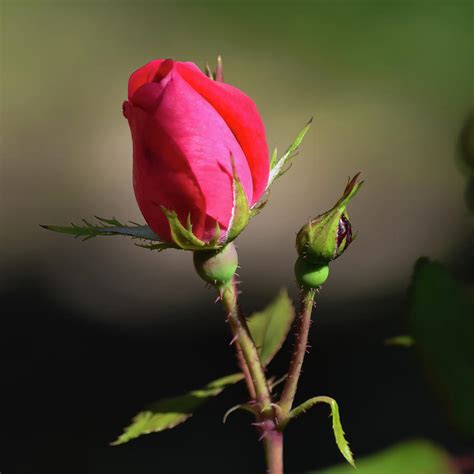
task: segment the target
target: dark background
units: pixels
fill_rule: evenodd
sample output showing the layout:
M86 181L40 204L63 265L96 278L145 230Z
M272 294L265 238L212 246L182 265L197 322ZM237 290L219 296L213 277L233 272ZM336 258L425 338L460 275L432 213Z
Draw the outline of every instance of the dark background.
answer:
M97 239L83 243L39 229L38 223L66 223L98 215L142 222L131 188L131 144L127 123L120 114L129 73L157 56L193 61L201 66L223 53L226 80L253 96L266 122L269 146L284 150L312 114L316 120L291 171L275 186L268 206L239 239L244 310L262 309L283 286L296 298L292 272L294 235L307 218L330 207L343 189L347 176L361 170L366 184L349 209L358 238L344 257L332 265L330 278L320 296L298 399L324 394L338 399L344 428L356 456L363 456L413 436L432 439L456 456L470 452L469 444L450 428L440 403L425 380L413 349L384 346L383 339L406 332L406 292L415 259L424 254L439 260L473 288L471 219L464 203L465 182L457 161L457 143L462 124L473 103L473 3L468 1L207 2L45 1L4 1L1 5L1 203L2 221L0 350L2 371L0 471L4 473L169 473L202 472L257 473L263 471L262 451L246 413L236 413L222 426L224 411L245 399L243 386L234 386L202 407L189 421L172 431L146 436L120 447L107 446L145 403L191 390L236 369L223 314L192 269L190 254L175 252L149 253L123 238ZM289 473L312 470L342 462L332 437L327 408L318 406L287 429L286 458ZM284 374L292 343L285 345L270 370Z

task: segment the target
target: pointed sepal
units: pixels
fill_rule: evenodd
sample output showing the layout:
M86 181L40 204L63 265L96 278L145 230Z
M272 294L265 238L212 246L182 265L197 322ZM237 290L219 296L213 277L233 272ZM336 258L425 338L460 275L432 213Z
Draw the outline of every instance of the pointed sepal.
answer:
M99 236L103 236L120 235L130 237L133 239L139 239L160 242L160 238L146 225L142 225L134 223L123 224L115 218L109 219L103 218L96 216L96 218L100 223L94 224L85 219L82 220L82 224L77 224L73 223L69 226L47 225L40 226L51 231L72 235L76 238L81 238L87 240Z
M234 198L232 215L228 230L226 235L225 242L231 242L240 234L247 225L250 217L250 208L245 191L236 171L234 159L231 154L231 158L233 177L233 192Z
M174 244L179 248L185 250L190 250L194 251L212 248L208 244L195 236L192 230L192 226L190 216L188 215L186 227L181 223L176 212L165 208L164 206L160 206L167 219L170 227L171 237Z
M311 118L300 132L293 143L291 145L286 151L284 155L278 160L276 158L276 149L273 155L270 164L271 164L271 168L267 190L275 180L281 176L288 170L292 160L297 154L298 149L311 126L313 119L311 116Z

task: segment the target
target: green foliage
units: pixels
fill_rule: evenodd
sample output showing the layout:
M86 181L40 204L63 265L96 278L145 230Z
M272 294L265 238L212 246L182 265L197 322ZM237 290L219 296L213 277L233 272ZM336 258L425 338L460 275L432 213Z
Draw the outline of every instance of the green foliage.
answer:
M348 443L344 436L344 433L340 419L339 408L335 400L326 396L319 396L310 399L290 411L287 423L305 412L318 403L326 403L330 405L331 411L333 431L336 443L341 453L348 462L354 467L356 466Z
M136 239L140 239L160 242L159 237L146 225L142 225L134 223L124 224L114 218L110 219L101 218L96 216L96 218L100 223L99 225L93 224L84 219L82 224L78 225L73 223L69 226L43 225L40 227L56 232L72 235L76 238L82 238L84 241L97 236L103 236L118 235L127 236Z
M446 453L435 445L430 442L423 440L413 440L396 445L376 454L358 460L357 471L360 474L455 474L456 470L452 466ZM346 465L341 465L327 469L315 471L307 474L353 474L354 470Z
M302 142L306 134L309 130L312 123L313 119L312 117L298 135L295 140L282 157L278 161L276 158L276 149L272 156L271 161L271 169L270 173L269 182L267 188L268 189L273 182L278 178L284 174L288 169L291 161L297 154L298 149Z
M400 335L385 340L385 345L394 346L412 347L415 343L415 341L412 336L408 335Z
M112 445L119 445L145 434L162 431L173 428L182 423L192 416L194 410L208 399L221 393L225 387L232 385L243 379L243 374L236 373L211 382L201 389L194 390L184 395L171 398L163 399L150 405L146 410L140 412L133 418L132 422Z
M281 347L287 336L295 316L295 310L286 290L284 290L278 296L265 310L252 314L248 320L248 324L250 332L257 348L263 365L265 366L270 362Z
M474 331L474 305L463 286L452 277L441 265L422 258L417 262L410 290L409 320L412 334L416 342L416 348L428 375L439 393L439 397L446 405L452 424L467 435L474 436L474 411L471 406L474 399L474 346L472 342Z

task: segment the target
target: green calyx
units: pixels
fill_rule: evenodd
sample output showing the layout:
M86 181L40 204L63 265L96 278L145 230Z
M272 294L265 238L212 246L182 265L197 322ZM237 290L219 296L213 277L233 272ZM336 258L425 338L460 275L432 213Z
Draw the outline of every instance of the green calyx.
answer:
M308 289L317 289L326 281L329 275L329 266L324 264L315 264L299 257L295 264L295 275L299 286Z
M346 208L350 201L357 193L363 182L357 182L358 174L348 182L348 183L341 198L337 202L330 210L314 219L301 228L297 235L296 244L298 255L303 259L315 264L326 264L338 257L343 253L352 241L352 230Z
M220 285L225 284L231 281L238 267L238 255L234 244L231 243L218 250L194 251L193 258L195 268L200 277L207 282L216 285Z

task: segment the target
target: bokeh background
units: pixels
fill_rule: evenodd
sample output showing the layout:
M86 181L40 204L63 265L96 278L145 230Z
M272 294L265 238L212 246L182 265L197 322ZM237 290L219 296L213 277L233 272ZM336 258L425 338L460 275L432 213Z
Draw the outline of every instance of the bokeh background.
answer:
M273 186L270 203L239 239L243 303L248 312L263 307L284 286L296 297L293 273L295 233L306 220L333 205L349 177L360 170L366 183L349 210L358 238L346 255L331 266L331 277L320 296L312 340L313 347L305 371L300 396L326 393L340 400L344 425L356 455L366 455L400 440L419 436L433 439L455 454L466 454L469 446L450 428L411 351L384 347L383 339L405 332L405 295L414 262L422 254L440 260L463 279L472 282L472 220L465 205L465 180L456 155L461 127L474 102L474 3L470 1L219 1L1 1L1 176L2 250L0 257L2 315L0 331L4 389L0 469L6 473L107 473L262 472L261 452L245 415L238 415L222 427L221 414L245 395L240 388L215 400L178 429L144 438L123 447L107 447L136 411L149 401L194 388L235 369L222 313L192 269L190 254L173 251L150 254L122 237L94 239L85 243L44 231L38 223L63 224L97 215L142 222L131 187L131 141L127 122L120 113L130 73L153 58L166 57L213 65L217 54L223 54L225 79L254 98L266 124L269 146L284 151L311 115L315 121L289 173ZM289 431L287 458L289 473L321 468L340 461L325 414L316 410ZM275 370L283 373L290 344L275 363Z

